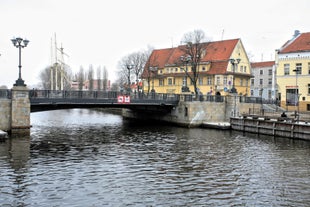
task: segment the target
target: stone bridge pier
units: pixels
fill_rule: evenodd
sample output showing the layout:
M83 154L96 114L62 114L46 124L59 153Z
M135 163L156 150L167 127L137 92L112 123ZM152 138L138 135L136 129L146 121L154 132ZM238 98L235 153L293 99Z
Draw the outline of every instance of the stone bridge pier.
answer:
M29 88L22 86L14 86L11 91L11 99L7 98L0 98L0 130L6 131L12 135L10 136L17 136L30 135L30 127L31 129L30 120L30 109Z

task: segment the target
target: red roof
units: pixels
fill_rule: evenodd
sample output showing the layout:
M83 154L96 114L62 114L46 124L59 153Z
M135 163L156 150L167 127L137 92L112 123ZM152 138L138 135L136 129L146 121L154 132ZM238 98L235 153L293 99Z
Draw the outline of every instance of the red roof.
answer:
M279 53L286 53L303 52L310 51L310 32L306 33L302 33L296 37L296 38L292 40L287 42L280 50Z
M213 74L224 74L226 71L228 62L231 55L236 46L240 39L230 39L232 40L227 40L211 42L207 42L203 43L206 52L205 56L201 58L201 62L211 62L211 67L208 73ZM153 51L145 67L152 67L163 68L169 65L175 65L180 62L180 56L185 55L184 50L185 45L181 45L175 48L161 49L153 50ZM144 74L142 76L146 75L144 70Z
M275 61L266 61L262 62L255 62L251 63L251 67L254 68L259 68L268 67L272 67L275 63Z

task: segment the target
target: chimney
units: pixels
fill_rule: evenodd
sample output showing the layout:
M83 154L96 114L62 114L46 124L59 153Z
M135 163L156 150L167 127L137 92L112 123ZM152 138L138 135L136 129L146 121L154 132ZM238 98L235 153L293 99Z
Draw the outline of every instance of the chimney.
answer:
M296 38L300 33L300 31L299 30L295 30L294 33L293 38Z

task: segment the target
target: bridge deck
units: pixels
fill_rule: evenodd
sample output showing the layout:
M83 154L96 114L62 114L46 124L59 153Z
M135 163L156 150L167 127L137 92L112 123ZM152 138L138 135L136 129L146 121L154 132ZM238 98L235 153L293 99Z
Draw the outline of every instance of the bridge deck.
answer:
M127 108L137 110L142 110L162 112L167 112L171 110L171 108L177 105L179 101L179 95L173 94L155 94L155 93L147 95L141 94L133 94L129 96L116 92L90 91L61 91L39 90L31 90L30 94L31 112L36 112L41 111L62 109L79 108Z

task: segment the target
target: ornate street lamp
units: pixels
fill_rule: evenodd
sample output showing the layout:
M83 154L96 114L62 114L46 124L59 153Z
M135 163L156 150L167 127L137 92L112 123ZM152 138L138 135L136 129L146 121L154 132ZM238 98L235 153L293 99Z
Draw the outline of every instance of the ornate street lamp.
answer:
M151 93L155 93L154 84L154 80L155 72L157 71L157 67L150 67L149 70L151 71L152 75L152 86Z
M190 91L187 85L187 74L188 70L187 66L188 64L192 59L190 55L186 55L188 56L183 57L185 56L181 56L180 59L184 64L185 62L186 69L185 69L186 71L185 72L186 74L184 78L184 82L182 86L182 92L190 92Z
M237 89L235 87L235 70L238 64L240 63L241 59L239 58L235 59L229 59L229 60L233 67L233 85L231 91L231 93L237 93Z
M127 91L130 95L131 89L130 74L130 71L133 67L133 65L128 65L130 64L126 65L126 66L128 70L128 86Z
M25 39L23 40L22 38L18 37L16 38L11 39L11 40L13 44L16 48L19 48L19 76L14 85L15 86L26 86L26 84L24 84L24 80L22 80L21 73L21 48L27 47L27 46L29 42L29 40Z

